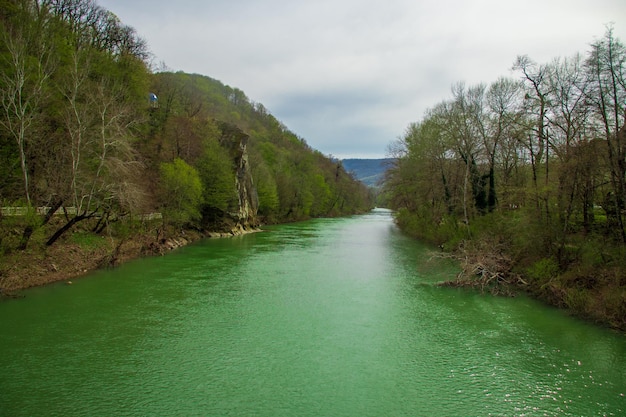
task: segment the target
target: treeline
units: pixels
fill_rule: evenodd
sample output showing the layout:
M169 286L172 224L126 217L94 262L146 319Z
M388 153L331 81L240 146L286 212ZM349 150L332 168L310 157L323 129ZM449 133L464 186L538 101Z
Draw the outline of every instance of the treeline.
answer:
M496 291L507 291L507 284L522 287L549 302L618 327L626 328L626 49L609 28L603 37L592 44L587 53L540 64L525 56L518 57L513 66L517 78L501 78L492 83L469 86L459 83L452 87L452 96L428 110L421 121L411 124L404 135L390 147L391 154L398 159L386 178L386 196L397 211L397 222L408 232L459 253L463 263L466 282Z
M242 91L203 76L180 73L153 73L148 66L150 55L146 42L130 27L91 0L0 0L0 206L27 207L27 215L18 218L0 215L0 254L26 248L35 236L38 245L52 245L78 224L87 225L93 234L131 233L128 225L150 213L163 213L160 229L225 227L242 218L233 215L233 211L242 210L242 194L246 194L246 220L252 223L293 221L310 217L338 215L368 210L371 198L367 189L346 173L341 164L320 154L280 123L260 104L251 102Z

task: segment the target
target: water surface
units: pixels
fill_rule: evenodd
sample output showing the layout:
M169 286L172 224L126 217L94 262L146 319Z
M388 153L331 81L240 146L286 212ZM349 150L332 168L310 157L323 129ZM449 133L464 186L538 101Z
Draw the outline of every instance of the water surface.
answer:
M61 284L28 291L25 298L0 303L0 415L5 416L436 416L597 416L626 414L626 339L622 335L584 323L525 298L496 298L463 290L438 287L432 284L454 276L458 269L450 262L432 259L428 248L398 233L388 211L379 210L367 215L340 219L326 219L273 227L262 233L226 239L204 240L163 257L142 259L74 281L72 286Z

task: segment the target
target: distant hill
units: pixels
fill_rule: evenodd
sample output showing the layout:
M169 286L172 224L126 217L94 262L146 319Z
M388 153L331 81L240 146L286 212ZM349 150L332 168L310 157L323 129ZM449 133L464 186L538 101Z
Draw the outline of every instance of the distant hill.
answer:
M341 161L346 171L353 174L355 178L362 182L368 186L373 187L378 186L390 164L392 160L391 158L385 158L381 159L345 159Z

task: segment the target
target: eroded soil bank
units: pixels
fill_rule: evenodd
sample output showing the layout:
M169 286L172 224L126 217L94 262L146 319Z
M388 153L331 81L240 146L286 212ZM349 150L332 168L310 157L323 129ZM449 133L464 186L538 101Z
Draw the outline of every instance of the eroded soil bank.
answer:
M244 228L238 228L228 232L202 232L185 230L173 236L165 238L158 238L153 234L139 234L130 239L121 240L112 238L102 237L103 243L95 245L83 245L66 241L44 248L35 247L22 251L16 251L0 258L0 298L20 296L20 291L29 288L64 281L71 285L71 280L76 279L92 271L103 268L114 267L126 261L145 256L163 255L171 251L203 238L222 238L261 231L260 229Z

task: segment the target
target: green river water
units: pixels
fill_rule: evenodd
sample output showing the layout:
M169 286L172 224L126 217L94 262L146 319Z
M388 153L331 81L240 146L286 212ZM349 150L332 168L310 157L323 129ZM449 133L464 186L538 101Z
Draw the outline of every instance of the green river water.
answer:
M366 215L339 219L326 219L272 227L264 232L234 238L205 240L160 257L141 259L73 281L73 285L60 284L27 291L25 298L0 302L0 416L556 416L626 416L626 336L573 319L524 297L497 298L465 290L438 287L433 284L453 276L458 270L450 261L431 260L428 249L398 232L388 211L378 210Z

